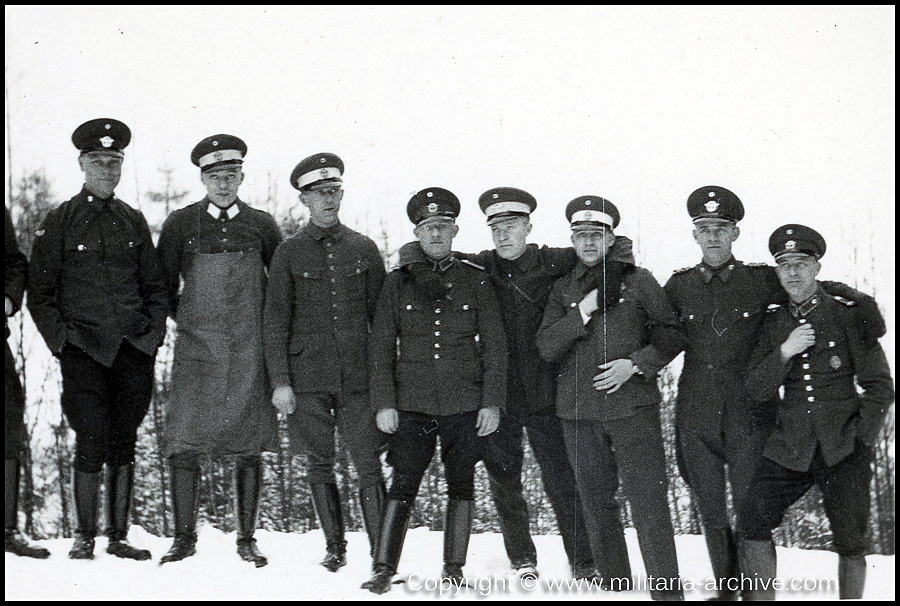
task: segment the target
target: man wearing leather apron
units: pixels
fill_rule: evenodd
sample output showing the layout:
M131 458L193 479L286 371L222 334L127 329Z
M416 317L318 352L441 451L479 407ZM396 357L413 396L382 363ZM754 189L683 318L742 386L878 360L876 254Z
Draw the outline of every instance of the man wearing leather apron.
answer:
M260 567L267 564L253 537L262 479L261 452L275 450L277 443L276 411L269 402L263 355L262 330L266 270L283 236L272 215L252 208L238 198L238 188L243 180L242 163L248 146L238 137L222 134L204 138L192 151L191 160L201 171L201 179L208 192L206 198L168 216L157 247L168 288L172 313L177 325L171 392L162 447L169 462L176 531L173 545L160 564L181 560L196 553L197 488L200 475L200 455L235 457L234 484L236 500L237 551L241 558Z

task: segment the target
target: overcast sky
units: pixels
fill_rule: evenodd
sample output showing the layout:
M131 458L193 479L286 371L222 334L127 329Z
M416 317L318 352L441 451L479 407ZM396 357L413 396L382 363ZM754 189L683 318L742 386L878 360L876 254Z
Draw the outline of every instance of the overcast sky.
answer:
M297 203L287 177L299 159L322 150L338 153L346 163L343 221L374 233L383 216L396 243L413 237L404 206L413 192L432 185L449 188L463 201L459 250L492 247L476 198L488 188L505 185L527 189L538 198L533 241L558 245L569 243L564 204L582 194L602 195L617 204L623 218L618 232L638 239L639 260L664 282L672 270L700 260L684 205L689 192L708 183L728 187L741 197L748 212L734 253L745 261L770 261L766 241L776 227L792 221L817 228L829 242L822 277L850 280L854 274L848 251L855 242L867 266L893 326L895 185L895 7L694 8L470 7L6 7L6 64L13 175L44 167L60 200L75 194L82 183L70 137L76 125L99 116L126 121L134 134L118 195L158 220L144 194L162 185L159 166L173 167L176 184L198 201L205 193L188 155L199 139L218 132L238 135L249 144L242 197L263 200L271 177L283 206Z

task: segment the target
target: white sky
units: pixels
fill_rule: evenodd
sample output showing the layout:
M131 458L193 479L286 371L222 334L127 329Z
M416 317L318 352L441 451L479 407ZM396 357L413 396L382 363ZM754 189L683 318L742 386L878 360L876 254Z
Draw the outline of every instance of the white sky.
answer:
M579 194L601 195L613 201L624 216L618 232L638 239L639 260L664 282L672 270L698 262L699 250L692 239L684 202L691 191L708 183L728 187L741 197L748 212L734 253L746 261L768 261L767 236L781 224L798 221L818 229L829 243L822 278L872 282L893 330L895 183L895 7L344 7L17 7L6 7L6 65L14 177L43 166L60 200L72 196L82 184L70 132L87 118L115 117L128 123L134 134L118 196L141 207L152 222L163 219L144 197L148 189L162 187L161 166L174 168L175 184L196 200L205 194L188 154L204 136L224 132L241 136L249 145L242 196L252 201L265 199L270 174L283 208L297 203L287 178L297 161L320 150L338 153L346 163L343 221L375 236L383 217L395 246L413 237L404 209L411 194L428 186L445 186L463 200L458 250L483 249L493 246L476 201L481 192L500 185L523 187L539 199L532 241L557 245L569 243L563 206ZM856 273L848 259L853 242L866 266Z

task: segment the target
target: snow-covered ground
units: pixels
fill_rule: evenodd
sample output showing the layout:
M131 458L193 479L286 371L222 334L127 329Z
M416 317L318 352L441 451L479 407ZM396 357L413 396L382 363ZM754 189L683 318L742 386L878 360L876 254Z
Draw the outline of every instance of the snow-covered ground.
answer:
M126 561L105 554L106 538L98 538L94 561L71 561L66 556L72 540L50 540L38 542L52 552L51 559L43 561L5 555L5 600L383 600L450 599L533 600L556 599L579 600L641 600L650 598L647 590L611 594L584 585L580 588L568 585L569 573L559 536L535 536L541 577L531 585L512 578L499 534L472 535L468 565L464 568L470 587L461 590L438 586L442 549L442 534L422 528L409 531L399 571L408 580L380 597L358 588L369 576L368 542L362 533L349 533L348 565L334 574L317 565L324 552L324 540L319 530L300 535L261 531L257 532L258 544L271 563L258 570L235 555L234 534L227 535L207 525L201 529L196 557L161 567L156 563L169 547L172 540L154 537L135 525L129 538L137 546L151 549L155 561L141 562ZM779 599L824 600L837 599L836 581L837 555L827 552L778 548L779 576L786 586L793 582L797 587L820 585L819 590L779 591ZM686 598L693 601L710 597L704 583L711 573L702 536L677 536L676 540L682 576L687 586ZM870 556L865 599L895 599L894 556ZM644 574L635 531L628 529L627 540L635 576Z

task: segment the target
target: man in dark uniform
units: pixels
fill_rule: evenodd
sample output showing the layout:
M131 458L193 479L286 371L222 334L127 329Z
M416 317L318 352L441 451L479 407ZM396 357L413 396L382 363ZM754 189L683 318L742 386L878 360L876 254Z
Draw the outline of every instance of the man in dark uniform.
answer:
M176 530L173 545L160 563L178 561L195 554L196 539L197 493L201 455L235 456L234 489L236 493L237 551L241 558L260 567L267 564L254 539L259 496L263 479L260 453L277 449L277 422L275 409L271 406L265 372L262 329L266 270L283 236L272 215L250 207L237 196L243 178L242 163L248 147L239 137L223 134L205 138L194 147L190 161L200 168L200 177L208 193L205 199L170 214L163 226L158 245L159 258L164 272L173 317L177 322L171 395L167 410L162 452L169 460Z
M379 429L391 435L388 459L394 471L376 556L375 575L362 586L377 594L387 592L397 569L413 503L439 437L449 496L444 528L444 563L442 578L452 583L461 583L474 512L474 473L482 450L478 439L497 430L506 394L506 352L502 321L493 290L482 268L452 256L452 241L459 229L455 222L461 208L457 197L445 189L433 187L418 192L408 203L407 212L426 258L390 272L381 294L373 328L370 361L371 392Z
M676 317L661 287L646 269L607 258L619 220L619 212L611 202L596 196L582 196L570 202L565 211L572 228L572 239L579 261L574 270L554 284L536 340L541 356L560 365L556 414L561 418L568 455L576 477L595 560L600 569L602 581L612 590L629 588L631 572L615 494L620 477L631 506L648 576L654 579L650 595L655 599L682 599L673 532L668 509L665 463L659 412L660 395L655 375L675 357L682 344Z
M769 239L769 248L776 260L778 276L790 301L767 315L758 345L752 356L747 386L750 397L762 405L776 403L777 424L767 441L756 474L738 507L743 572L756 583L747 598L773 599L776 558L771 531L780 524L785 511L815 484L822 490L824 508L830 522L839 559L838 581L840 599L862 599L865 581L866 532L869 513L871 468L874 448L886 414L895 397L889 365L875 334L871 333L856 303L830 296L816 280L827 245L819 233L804 225L788 224L777 229Z
M687 200L687 210L694 223L693 237L702 250L702 261L697 266L676 271L666 284L665 291L678 316L686 339L684 364L679 381L676 408L676 446L680 470L691 488L700 515L720 601L737 599L737 544L731 529L727 508L726 464L735 504L742 499L751 480L771 425L762 414L753 419L754 409L743 389L753 344L756 344L768 304L785 302L785 295L773 268L764 264L744 263L733 258L732 246L741 233L737 223L745 216L742 202L734 193L723 187L705 186L694 191ZM866 301L866 307L881 321L874 300L839 283L828 283L827 288L834 293Z
M52 353L60 359L63 386L61 406L76 435L74 487L78 527L70 559L92 559L96 529L97 496L104 462L107 468L108 553L125 558L143 560L152 557L149 551L134 548L126 541L137 432L151 401L155 352L164 339L167 308L166 293L148 226L142 214L114 196L114 189L120 180L124 149L131 140L131 132L124 123L110 119L97 119L84 123L73 132L72 142L80 151L79 164L86 177L82 192L48 213L34 241L29 278L29 312Z
M357 472L362 515L374 557L386 495L379 454L384 437L375 425L374 411L369 402L367 358L369 330L386 272L380 252L372 240L343 225L338 218L342 199L343 161L335 154L321 153L303 159L292 172L291 185L300 191L300 201L310 210L310 222L296 235L278 247L271 267L265 307L266 361L274 389L272 404L286 416L293 449L307 454L309 466L308 474L314 507L326 539L327 553L321 564L333 573L346 564L346 544L340 498L335 475L335 428L339 432Z
M44 548L31 545L18 530L19 455L23 446L25 401L21 383L16 368L15 360L7 341L5 357L5 494L6 502L5 551L16 555L43 559L49 557L50 552ZM21 307L26 286L28 263L26 257L20 251L9 212L5 208L5 298L6 338L10 336L8 318L16 313Z

